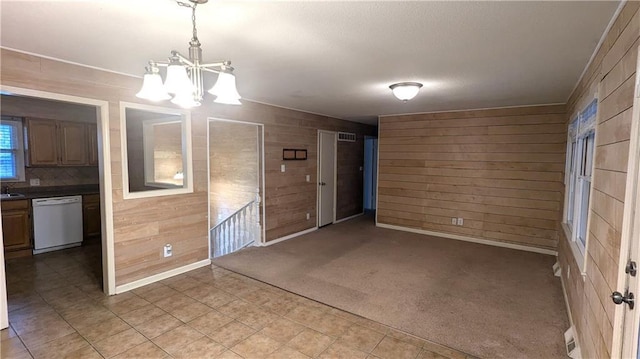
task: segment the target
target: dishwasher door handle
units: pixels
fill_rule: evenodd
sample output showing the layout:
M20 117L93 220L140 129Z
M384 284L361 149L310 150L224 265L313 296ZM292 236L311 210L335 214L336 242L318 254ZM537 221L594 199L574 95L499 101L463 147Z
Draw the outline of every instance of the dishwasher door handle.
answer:
M44 206L59 205L70 204L80 202L80 198L70 198L54 199L51 198L47 199L37 199L33 200L33 205L36 206Z

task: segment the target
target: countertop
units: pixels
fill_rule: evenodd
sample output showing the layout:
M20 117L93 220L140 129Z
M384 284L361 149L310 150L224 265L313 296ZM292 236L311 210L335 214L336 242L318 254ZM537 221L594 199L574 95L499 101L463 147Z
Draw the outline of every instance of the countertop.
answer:
M8 192L23 194L25 197L12 197L1 199L1 201L12 201L29 199L44 198L78 195L100 194L99 185L81 185L79 186L67 186L43 187L10 188Z

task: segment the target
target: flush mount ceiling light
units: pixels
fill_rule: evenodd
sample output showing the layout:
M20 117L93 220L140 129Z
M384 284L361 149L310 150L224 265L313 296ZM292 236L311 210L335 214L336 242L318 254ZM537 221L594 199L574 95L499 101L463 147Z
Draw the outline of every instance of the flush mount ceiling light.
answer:
M423 85L417 82L401 82L403 83L398 83L390 85L389 87L392 91L395 97L404 102L413 99L418 93L420 89Z
M168 100L172 98L171 102L185 108L200 106L204 95L203 76L204 72L218 73L217 83L207 92L217 97L213 102L225 104L241 104L239 100L241 98L237 91L235 78L230 61L203 64L201 44L197 38L196 19L195 15L197 5L205 3L209 0L189 0L189 2L176 1L179 6L192 8L192 19L193 35L189 45L189 54L188 58L173 50L167 62L150 61L144 76L142 88L135 96L152 101ZM159 67L166 67L166 78L163 85Z

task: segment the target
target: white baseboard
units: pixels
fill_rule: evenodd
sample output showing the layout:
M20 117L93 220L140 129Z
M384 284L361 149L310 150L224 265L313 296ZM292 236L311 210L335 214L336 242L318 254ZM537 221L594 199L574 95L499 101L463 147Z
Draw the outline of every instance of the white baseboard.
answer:
M403 231L452 239L476 243L500 247L538 253L557 256L557 251L546 249L516 244L494 241L483 239L459 235L454 234L437 232L392 225L381 223L376 223L377 227Z
M282 237L269 241L265 243L258 244L257 246L264 247L272 245L278 243L306 234L316 231L319 227L314 227Z
M364 215L364 212L357 214L344 218L334 221L334 225L335 224L349 220L353 219L360 216Z
M165 279L202 267L212 264L210 259L200 261L157 274L122 285L116 287L115 294L120 294L164 279Z

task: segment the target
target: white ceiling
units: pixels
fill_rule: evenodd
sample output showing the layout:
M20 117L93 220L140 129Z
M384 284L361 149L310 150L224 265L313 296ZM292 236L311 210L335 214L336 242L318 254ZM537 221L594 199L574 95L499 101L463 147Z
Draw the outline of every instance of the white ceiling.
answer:
M617 1L593 2L431 2L243 1L212 0L198 7L198 29L206 63L229 58L235 68L240 94L250 100L353 120L375 123L376 115L566 102L618 5ZM172 48L186 55L191 33L190 9L181 7L171 0L19 1L1 0L1 46L128 74L141 76L148 59L165 60ZM393 97L387 85L404 81L419 81L425 85L415 99L405 104ZM209 87L214 78L207 78Z

